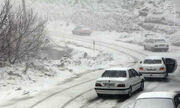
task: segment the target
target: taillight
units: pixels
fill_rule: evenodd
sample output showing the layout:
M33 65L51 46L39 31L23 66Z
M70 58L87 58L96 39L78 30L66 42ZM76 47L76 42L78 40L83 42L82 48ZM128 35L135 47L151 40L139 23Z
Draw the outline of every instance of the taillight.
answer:
M162 67L161 66L160 71L162 71L166 68Z
M144 70L143 67L140 67L139 70L143 71Z
M99 83L96 83L95 86L100 86L98 87L103 86Z
M118 84L117 87L125 87L125 84Z

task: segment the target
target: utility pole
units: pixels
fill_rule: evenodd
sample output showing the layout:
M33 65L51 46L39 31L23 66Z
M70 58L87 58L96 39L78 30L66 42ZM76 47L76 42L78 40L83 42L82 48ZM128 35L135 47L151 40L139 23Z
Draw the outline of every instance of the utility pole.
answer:
M175 3L173 3L174 11L174 33L176 30L176 7Z
M180 12L180 0L171 0L173 1L174 11L174 30L176 27L176 16L177 18L176 13L179 12Z
M26 7L25 0L22 0L22 5L24 17L26 18Z
M95 56L95 41L93 39L93 48L94 58Z

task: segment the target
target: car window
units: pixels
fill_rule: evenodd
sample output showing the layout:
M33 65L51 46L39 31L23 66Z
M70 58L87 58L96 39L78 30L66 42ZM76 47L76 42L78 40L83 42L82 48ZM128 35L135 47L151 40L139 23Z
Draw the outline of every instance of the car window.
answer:
M162 43L166 42L164 39L157 39L153 41L158 42L164 42Z
M139 75L136 70L132 69L132 71L134 75L135 76L139 76Z
M105 71L102 76L103 77L126 77L127 75L126 76L126 71L121 71L111 70L107 70L109 71Z
M135 77L135 75L131 69L129 71L128 69L129 75L130 79L131 77Z
M153 43L153 40L151 39L150 38L149 43Z
M144 64L161 64L162 62L162 60L158 59L145 59L144 62Z
M83 28L82 27L77 27L74 29L78 30Z
M140 99L136 101L134 108L174 108L174 105L172 99L160 99L156 98L158 99Z

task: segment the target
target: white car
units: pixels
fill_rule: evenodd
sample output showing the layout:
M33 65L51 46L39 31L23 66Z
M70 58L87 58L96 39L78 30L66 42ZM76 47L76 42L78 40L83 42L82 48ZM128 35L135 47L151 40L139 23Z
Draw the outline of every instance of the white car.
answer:
M149 92L145 93L142 93L136 100L135 105L134 103L134 108L180 108L180 94L179 94L175 92Z
M167 43L165 39L146 39L144 42L144 50L157 51L168 51L169 49L169 44Z
M140 62L139 73L140 73L146 78L167 78L169 72L170 73L171 73L175 71L177 66L177 64L176 60L175 60L171 58L166 58L155 56L150 56L146 57L143 61Z
M110 95L128 95L130 97L134 91L139 90L143 91L142 90L144 89L144 79L141 74L140 74L135 70L132 68L111 68L113 69L104 70L106 71L102 74L101 78L97 79L95 86L95 90L96 90L98 96L101 97L101 96L109 94Z

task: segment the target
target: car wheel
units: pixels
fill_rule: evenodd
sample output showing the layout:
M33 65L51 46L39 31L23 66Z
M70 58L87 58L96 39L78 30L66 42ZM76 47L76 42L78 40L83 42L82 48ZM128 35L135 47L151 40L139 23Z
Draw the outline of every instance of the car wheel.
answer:
M154 52L155 52L154 48L152 47L151 46L151 51Z
M165 52L168 52L168 49L166 49Z
M164 78L162 78L163 81L167 81L168 74L168 72Z
M97 96L101 98L102 96L103 98L103 94L97 94Z
M141 91L145 90L144 89L144 80L143 82L142 80L141 85L139 89Z
M144 50L147 50L146 46L144 44Z
M128 95L128 98L132 96L132 87L130 87L129 91L127 97Z

